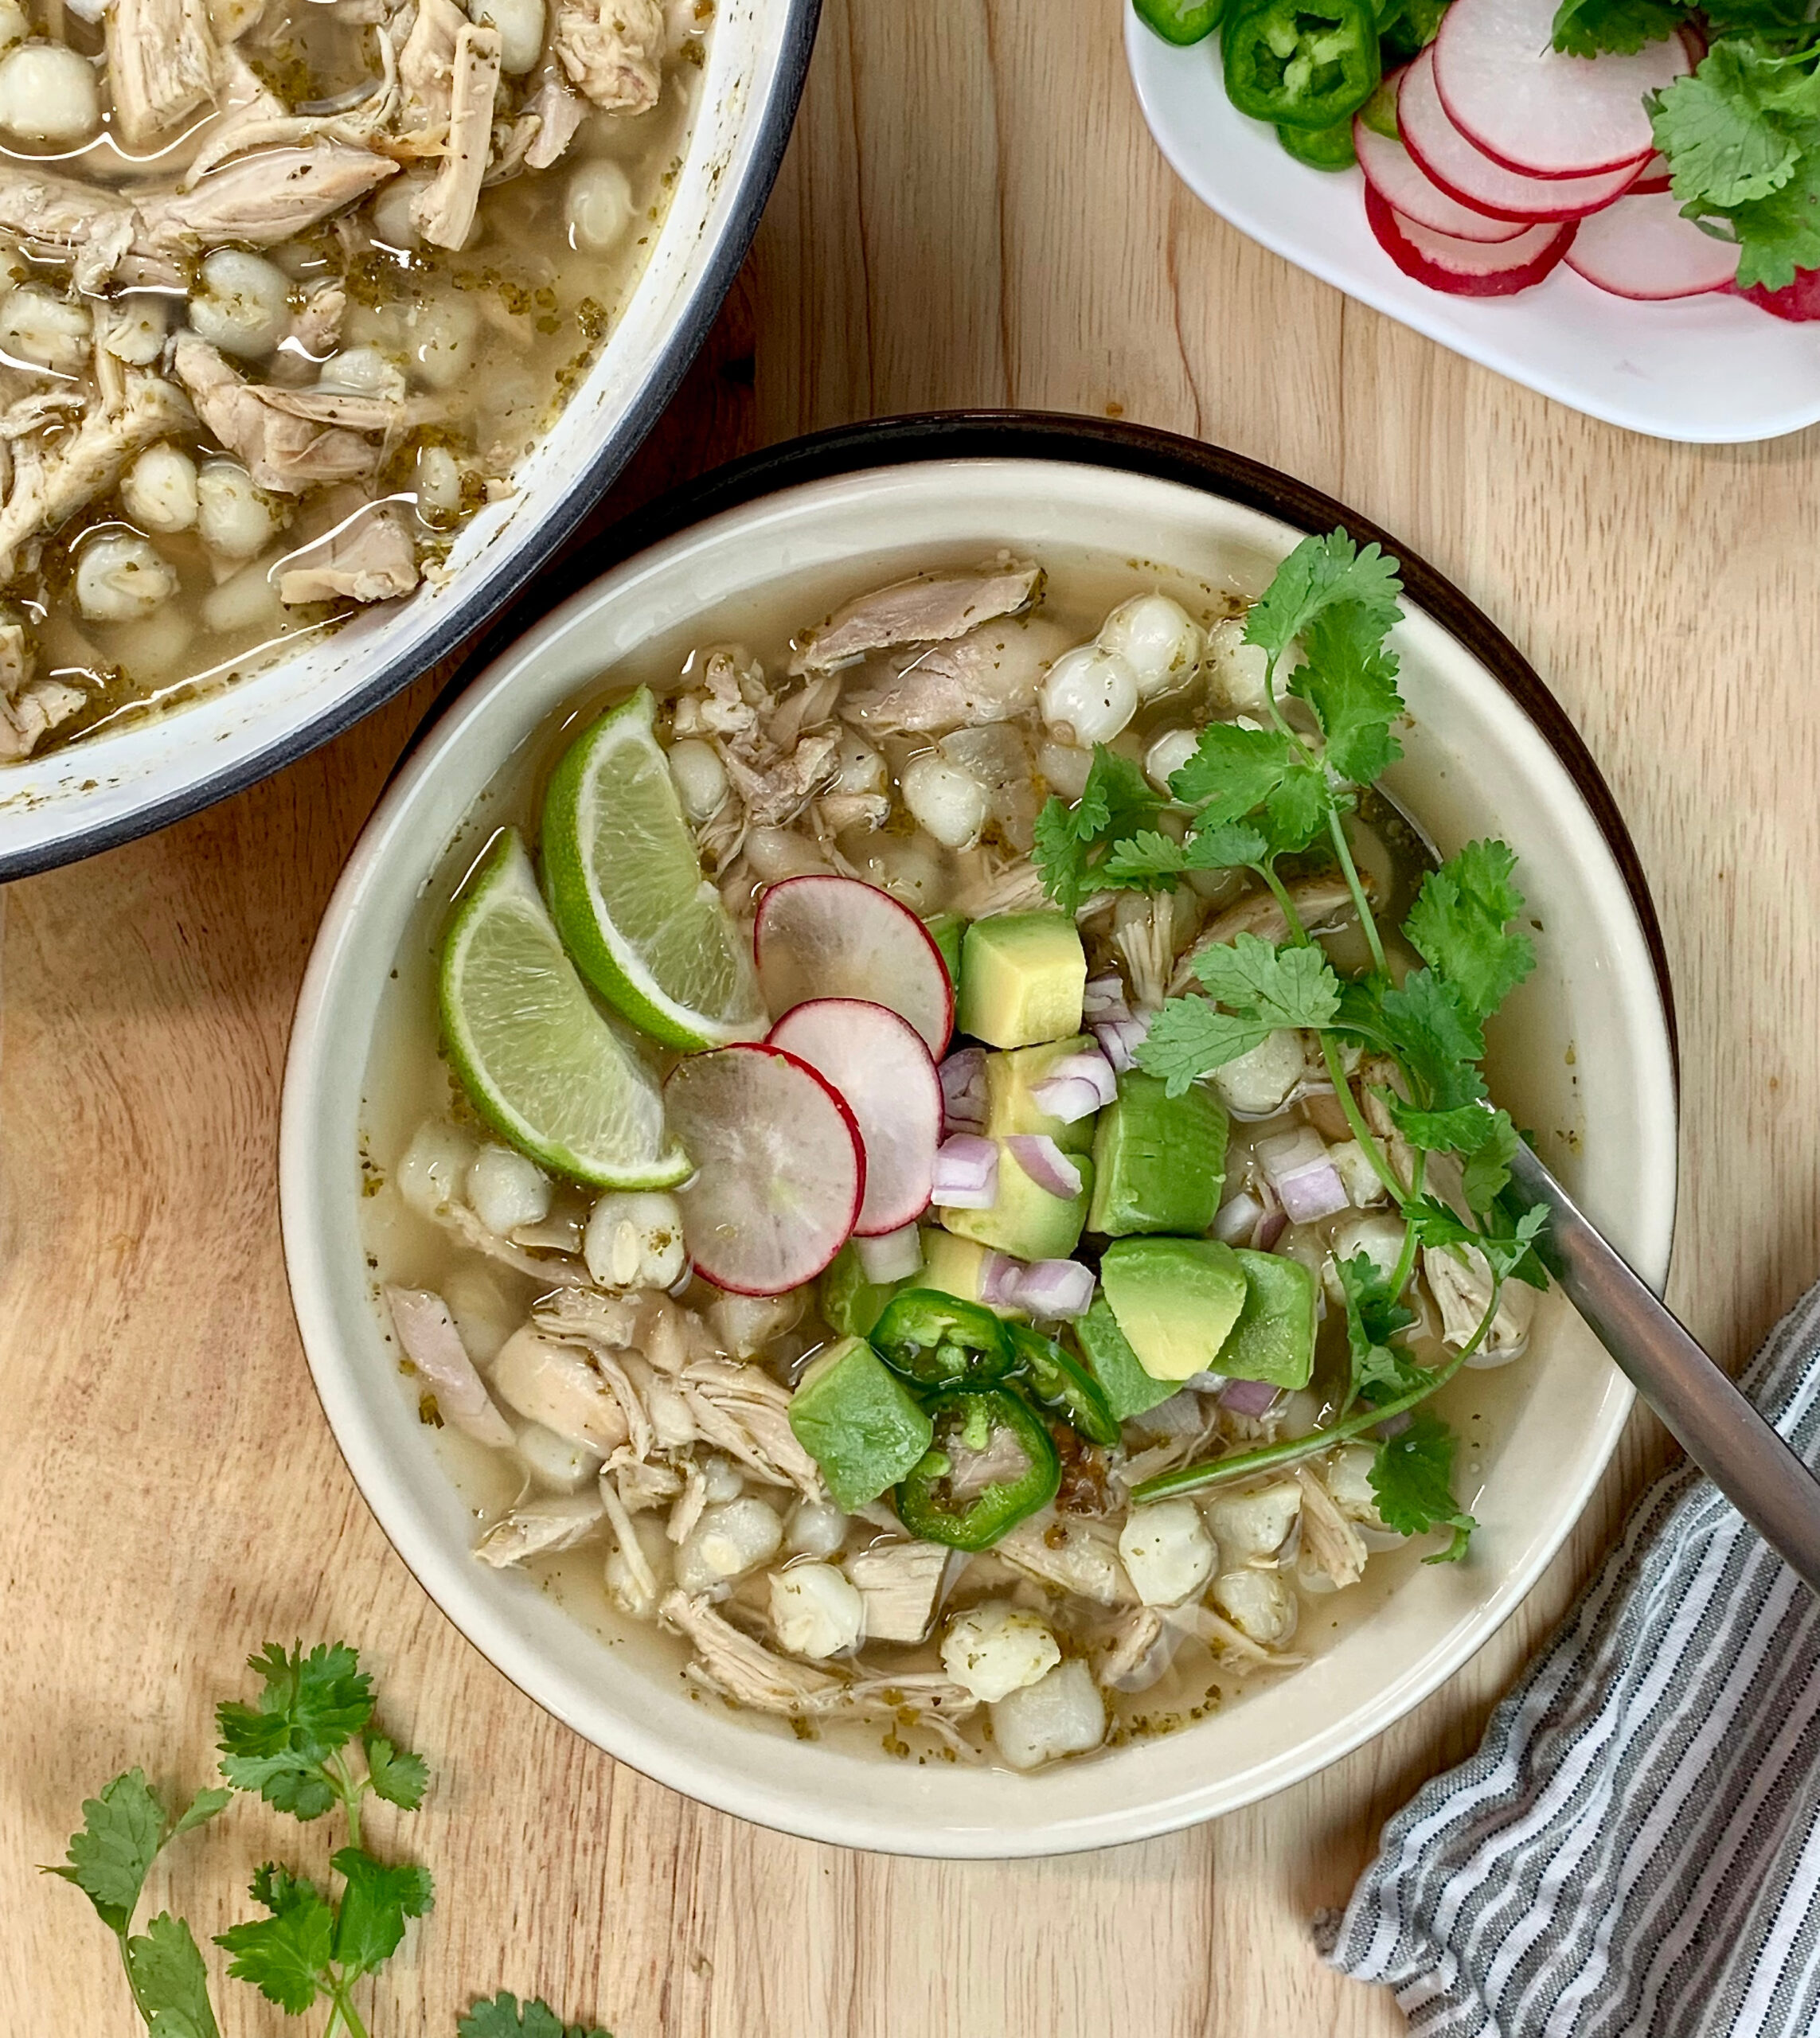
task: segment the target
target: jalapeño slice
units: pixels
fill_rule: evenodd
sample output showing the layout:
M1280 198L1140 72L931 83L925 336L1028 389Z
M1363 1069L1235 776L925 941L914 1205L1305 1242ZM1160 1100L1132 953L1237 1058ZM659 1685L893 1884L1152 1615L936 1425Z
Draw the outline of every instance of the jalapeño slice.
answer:
M1230 100L1242 112L1279 127L1327 130L1350 118L1369 99L1381 80L1380 46L1374 10L1369 0L1244 0L1222 31L1224 81Z
M898 1372L925 1387L943 1388L964 1382L985 1384L1003 1377L1011 1368L1013 1354L1003 1322L988 1309L935 1290L920 1288L900 1291L887 1304L872 1329L869 1341Z
M1049 1505L1058 1490L1061 1471L1057 1452L1041 1418L1017 1396L992 1388L949 1391L934 1396L925 1404L935 1430L932 1447L896 1489L896 1511L904 1526L916 1537L972 1552L988 1548L1020 1521Z
M1119 1444L1121 1431L1103 1392L1085 1368L1060 1345L1029 1325L1013 1323L1007 1325L1024 1385L1034 1400L1060 1414L1076 1431L1094 1443L1110 1448Z

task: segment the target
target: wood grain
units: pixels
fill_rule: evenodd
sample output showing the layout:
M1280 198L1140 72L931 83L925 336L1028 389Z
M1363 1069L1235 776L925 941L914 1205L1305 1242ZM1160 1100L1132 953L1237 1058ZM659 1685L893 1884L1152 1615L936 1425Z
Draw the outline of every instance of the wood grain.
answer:
M209 1771L209 1706L265 1637L350 1635L378 1665L396 1727L435 1756L439 1784L408 1838L438 1876L439 1906L376 1994L372 2032L445 2034L473 1992L536 1989L631 2038L1098 2038L1115 2025L1157 2038L1366 2038L1403 2028L1390 1999L1330 1975L1307 1944L1309 1914L1345 1896L1385 1814L1474 1741L1492 1700L1576 1587L1664 1443L1639 1420L1595 1504L1522 1611L1473 1664L1399 1728L1300 1788L1192 1834L1096 1856L1012 1867L896 1863L781 1839L703 1810L613 1765L522 1700L448 1628L390 1552L342 1470L308 1385L283 1284L273 1181L276 1104L290 1008L334 875L434 684L428 679L359 729L269 783L158 838L12 888L6 906L0 1125L0 1565L6 1614L0 1666L0 2029L122 2034L135 2027L107 1943L74 1892L32 1872L58 1856L82 1795L128 1763L192 1787ZM1485 604L1554 685L1613 782L1657 892L1680 993L1686 1113L1676 1299L1728 1361L1740 1359L1814 1270L1820 1117L1812 901L1820 896L1820 711L1805 627L1820 515L1814 435L1751 450L1683 449L1626 436L1496 380L1303 276L1220 225L1178 186L1144 134L1124 74L1117 0L830 0L799 130L740 287L684 396L619 494L619 507L731 451L873 413L998 402L1127 417L1205 436L1303 476L1403 537ZM235 1891L268 1845L318 1862L326 1843L244 1807L186 1847L152 1892L212 1931L242 1907ZM285 2020L236 1985L228 2038L265 2038Z

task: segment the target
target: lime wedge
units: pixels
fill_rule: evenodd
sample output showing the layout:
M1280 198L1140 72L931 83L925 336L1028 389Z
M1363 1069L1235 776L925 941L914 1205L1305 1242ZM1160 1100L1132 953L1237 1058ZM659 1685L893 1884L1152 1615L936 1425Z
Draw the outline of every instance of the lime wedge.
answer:
M453 919L443 949L439 994L444 1037L454 1067L482 1114L503 1137L551 1170L595 1186L627 1189L670 1186L687 1177L693 1165L668 1130L658 1083L596 1005L564 951L538 891L529 856L516 830L506 830Z
M767 1023L748 947L713 884L705 879L663 752L653 732L654 701L643 687L588 728L560 760L545 799L541 852L549 902L563 940L587 979L641 1030L677 1048L697 1049L764 1036Z

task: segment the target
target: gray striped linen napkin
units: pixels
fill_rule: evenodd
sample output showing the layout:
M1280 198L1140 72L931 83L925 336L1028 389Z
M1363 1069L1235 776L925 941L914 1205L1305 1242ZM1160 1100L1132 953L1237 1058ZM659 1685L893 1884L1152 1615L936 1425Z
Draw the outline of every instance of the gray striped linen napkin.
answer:
M1345 1907L1315 1919L1315 1941L1332 1965L1357 1979L1388 1984L1420 2038L1808 2038L1820 2030L1820 1607L1703 1476L1683 1466L1652 1486L1632 1513L1623 1540L1553 1638L1494 1714L1476 1756L1428 1783L1385 1828L1378 1853ZM1814 1289L1776 1328L1740 1384L1810 1466L1820 1462L1820 1288Z

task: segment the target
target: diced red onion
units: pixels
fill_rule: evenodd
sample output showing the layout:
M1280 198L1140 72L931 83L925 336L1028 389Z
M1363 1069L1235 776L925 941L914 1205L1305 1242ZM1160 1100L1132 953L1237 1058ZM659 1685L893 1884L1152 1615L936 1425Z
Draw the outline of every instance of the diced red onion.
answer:
M943 1099L944 1134L983 1132L986 1118L986 1050L975 1047L959 1049L941 1061L937 1071Z
M1103 1021L1109 1022L1126 1020L1131 1017L1123 981L1116 970L1089 979L1084 986L1082 1006L1084 1020L1090 1024Z
M891 1232L873 1237L856 1237L853 1242L862 1273L869 1283L885 1285L908 1278L920 1271L924 1261L919 1228L914 1221Z
M1122 1074L1135 1066L1136 1051L1147 1037L1150 1017L1146 1015L1096 1023L1092 1030L1103 1054L1115 1071Z
M957 1134L945 1139L935 1157L931 1200L939 1208L989 1208L997 1201L998 1154L995 1142L971 1134Z
M1224 1203L1217 1212L1213 1228L1215 1237L1226 1244L1236 1245L1242 1239L1249 1241L1266 1213L1262 1202L1248 1192L1242 1190Z
M1079 1165L1047 1134L1010 1134L1003 1142L1023 1170L1038 1187L1058 1198L1072 1199L1080 1192L1082 1177Z
M979 1266L978 1298L982 1303L992 1307L1015 1307L1015 1290L1027 1263L1010 1256L989 1250Z
M1350 1199L1320 1135L1310 1126L1304 1126L1292 1132L1260 1142L1256 1150L1258 1160L1291 1221L1300 1224L1317 1221L1350 1207Z
M1253 1249L1266 1252L1271 1251L1287 1227L1288 1220L1283 1212L1279 1208L1267 1212L1259 1219L1252 1240Z
M1016 1283L1015 1303L1037 1318L1072 1318L1084 1314L1092 1305L1096 1283L1092 1270L1070 1259L1039 1261L1027 1267Z
M1275 1402L1279 1389L1267 1382L1235 1380L1229 1381L1219 1396L1221 1406L1237 1415L1256 1419L1266 1414Z
M1032 1087L1031 1095L1044 1111L1071 1123L1113 1102L1117 1094L1116 1075L1106 1056L1097 1049L1090 1049L1064 1057L1053 1064L1049 1074ZM1085 1084L1092 1100L1083 1108L1080 1104L1081 1084Z

